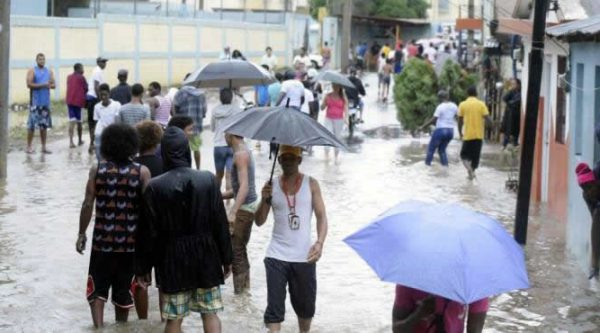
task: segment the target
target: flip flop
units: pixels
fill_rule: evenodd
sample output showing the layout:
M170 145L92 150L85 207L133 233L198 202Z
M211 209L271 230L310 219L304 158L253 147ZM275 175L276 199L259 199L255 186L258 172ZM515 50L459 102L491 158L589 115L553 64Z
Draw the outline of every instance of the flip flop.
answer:
M52 154L52 152L46 149L45 149L41 151L43 152L41 153L46 154Z
M32 148L27 148L25 152L28 154L34 154L35 152L36 151Z

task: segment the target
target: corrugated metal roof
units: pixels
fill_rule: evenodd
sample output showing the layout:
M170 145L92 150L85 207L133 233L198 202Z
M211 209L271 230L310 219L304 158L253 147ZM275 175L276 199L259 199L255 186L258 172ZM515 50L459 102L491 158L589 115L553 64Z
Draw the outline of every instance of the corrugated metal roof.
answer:
M600 33L600 15L597 15L586 19L578 20L571 22L558 25L547 29L546 32L549 36L558 37L588 36L593 36Z

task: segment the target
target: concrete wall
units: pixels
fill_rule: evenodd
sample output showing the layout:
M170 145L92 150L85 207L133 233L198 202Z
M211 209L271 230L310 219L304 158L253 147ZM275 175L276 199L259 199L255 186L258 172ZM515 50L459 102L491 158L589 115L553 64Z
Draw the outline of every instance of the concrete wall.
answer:
M599 111L600 99L599 89L594 89L599 86L600 78L600 59L598 55L600 51L600 43L573 43L571 47L570 63L571 75L569 80L571 84L569 126L571 132L569 143L568 197L567 245L571 252L584 269L589 268L590 248L590 237L591 219L590 214L582 198L580 189L577 183L574 171L577 164L581 162L586 162L592 166L599 157L595 151L594 125L600 121Z
M130 70L130 83L135 81L147 84L152 81L157 81L166 86L180 83L184 75L200 66L218 58L223 46L228 44L234 49L238 49L250 60L258 61L263 54L267 44L272 46L282 65L291 62L290 54L287 50L288 43L289 27L281 25L225 21L206 21L180 18L176 20L156 17L140 17L101 15L96 19L49 18L12 16L10 91L10 103L28 103L29 95L25 80L27 70L35 65L35 55L40 52L45 53L47 66L54 71L58 86L53 95L54 100L64 98L66 90L66 78L72 71L73 63L80 62L85 65L86 77L93 71L96 57L101 55L109 59L106 70L106 77L111 86L117 83L116 72L122 68Z

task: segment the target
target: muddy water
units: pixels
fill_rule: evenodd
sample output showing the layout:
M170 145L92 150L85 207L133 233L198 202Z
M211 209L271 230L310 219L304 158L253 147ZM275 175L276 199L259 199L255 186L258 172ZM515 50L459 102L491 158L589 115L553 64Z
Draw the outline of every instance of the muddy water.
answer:
M451 165L448 171L439 167L425 168L423 162L426 137L416 139L401 135L395 126L367 132L360 145L353 146L351 152L343 154L340 166L326 160L322 149L316 148L314 156L306 156L300 169L320 181L329 216L329 234L318 269L317 310L313 327L313 332L391 332L390 318L393 299L393 285L381 282L363 261L342 242L343 238L366 224L381 212L401 200L416 199L462 203L496 217L511 231L516 195L503 189L507 177L506 166L496 148L487 146L477 180L470 183L458 161L459 142L453 142L449 149ZM92 331L91 319L84 295L89 253L81 256L74 249L78 223L78 216L88 170L93 160L84 149L68 150L66 139L50 145L56 154L26 156L21 152L11 153L9 160L9 179L0 187L0 332ZM534 212L526 251L532 286L530 290L501 295L494 298L486 325L486 332L600 332L599 297L588 284L583 273L573 265L564 250L564 227L555 222L541 210ZM249 295L234 297L230 279L223 288L225 311L221 315L224 332L263 332L262 316L266 303L265 271L262 262L272 227L271 221L261 228L254 227L249 247L251 262L251 290ZM105 332L162 332L157 305L156 290L152 289L150 321L138 321L132 312L129 324L115 325L112 305L107 304ZM369 99L362 130L395 124L394 109ZM266 182L270 163L264 143L263 150L255 152L258 185ZM211 132L204 134L203 166L212 171ZM288 313L282 332L297 332L296 319L288 302ZM197 331L202 324L198 315L191 315L184 323L185 332Z

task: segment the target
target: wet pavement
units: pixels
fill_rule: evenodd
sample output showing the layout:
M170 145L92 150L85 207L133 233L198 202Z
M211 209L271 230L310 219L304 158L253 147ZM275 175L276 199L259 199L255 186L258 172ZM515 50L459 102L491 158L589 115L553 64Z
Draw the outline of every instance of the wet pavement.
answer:
M370 85L364 124L359 128L369 135L360 135L362 143L351 146L351 151L343 154L339 166L324 158L323 148L315 148L315 154L304 158L300 169L320 182L329 217L329 233L317 271L318 277L317 311L313 324L313 332L390 332L394 285L380 281L370 269L342 240L398 201L412 199L461 203L496 217L512 233L516 195L503 187L508 175L506 162L496 146L486 145L477 181L469 182L458 158L459 142L455 141L449 146L450 168L446 170L436 165L428 169L423 163L428 137L413 138L400 132L396 119L394 106L375 102L375 76L369 76L365 79ZM85 148L68 149L68 141L64 139L51 143L52 155L27 155L17 150L9 155L9 179L0 186L0 332L77 332L93 330L85 295L89 250L82 256L75 252L79 213L89 168L94 161ZM596 286L590 286L583 271L575 265L565 250L564 227L545 214L543 207L536 207L533 212L526 252L532 289L497 296L493 299L484 332L600 332L600 309ZM265 271L262 261L270 236L272 221L268 221L262 228L254 227L249 247L251 262L251 290L249 295L234 296L230 279L223 288L225 310L221 316L224 332L263 332L262 316L266 303ZM156 289L151 289L151 319L139 322L132 311L129 324L115 325L113 307L109 303L105 309L106 332L160 332L163 328L159 318ZM257 185L265 183L270 167L266 145L254 152L257 165ZM203 133L203 167L212 171L212 132ZM296 318L288 302L283 332L297 332ZM200 316L192 314L184 323L185 332L198 331L201 324Z

